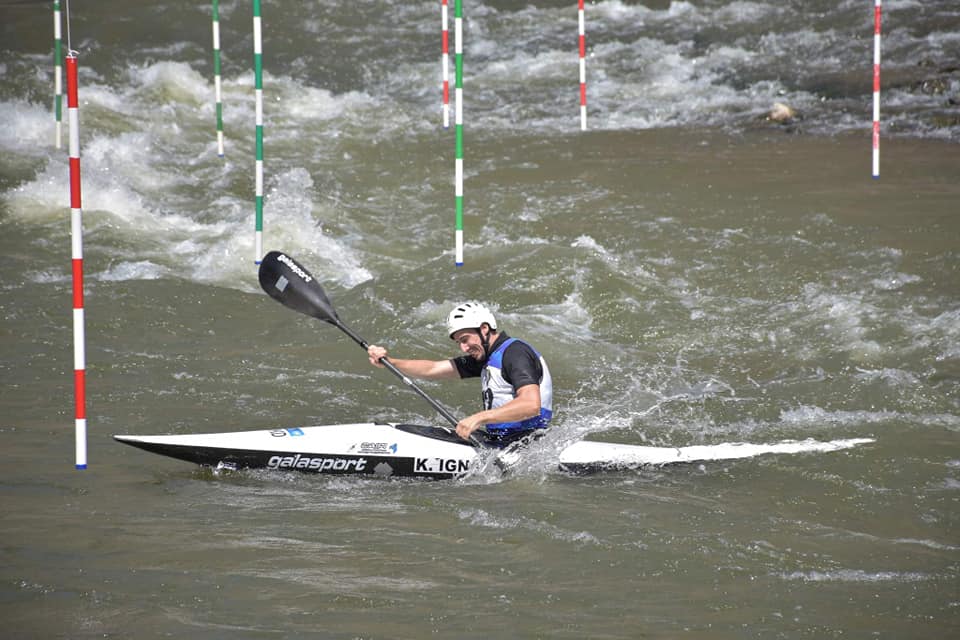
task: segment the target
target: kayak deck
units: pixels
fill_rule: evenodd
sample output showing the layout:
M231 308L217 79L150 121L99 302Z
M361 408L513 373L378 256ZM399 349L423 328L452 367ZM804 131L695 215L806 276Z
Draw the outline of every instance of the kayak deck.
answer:
M289 470L331 474L449 478L466 473L476 453L474 447L446 429L438 427L368 423L359 423L239 432L157 436L114 435L114 440L154 453L205 466L235 469L266 469Z

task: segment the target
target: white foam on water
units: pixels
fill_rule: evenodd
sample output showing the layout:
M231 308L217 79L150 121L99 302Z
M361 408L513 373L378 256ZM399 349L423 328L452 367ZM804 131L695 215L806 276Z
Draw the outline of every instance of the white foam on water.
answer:
M154 104L164 109L174 105L181 107L185 104L197 106L210 104L210 81L185 62L160 61L140 67L128 67L126 74L129 85L135 95L142 100L144 91Z
M53 136L52 116L49 110L37 104L20 99L0 101L0 120L6 130L16 132L16 135L4 135L0 141L0 148L9 151L15 151L20 154L26 154L32 157L42 157L45 153L45 149L52 146ZM67 138L63 137L63 144L67 144Z
M590 236L584 235L580 235L569 245L572 247L586 249L598 256L607 264L613 266L618 266L620 262L616 254L607 249Z
M575 291L564 297L562 301L552 304L537 304L520 308L511 313L501 314L510 325L518 328L516 333L525 334L535 329L538 335L551 336L570 342L593 340L592 317L583 302L580 294Z
M95 275L94 277L102 281L152 280L171 276L171 270L165 267L146 260L128 262L126 261L118 263L106 270Z
M815 406L801 406L781 411L780 420L783 424L793 426L813 426L834 425L847 426L880 425L893 422L902 422L942 427L955 431L960 431L960 416L948 414L912 414L899 411L837 410L829 410Z
M909 274L901 273L885 273L881 277L873 279L872 284L876 289L886 291L895 291L900 289L909 284L918 283L924 281L921 277Z
M869 108L858 108L869 96L869 68L860 95L837 95L830 86L807 91L819 75L846 77L870 50L870 15L854 4L844 3L832 17L806 8L745 1L706 6L677 1L656 9L614 0L594 3L587 11L588 101L591 129L673 126L747 126L779 100L803 111L805 130L829 134L870 125ZM465 24L467 119L470 127L536 128L546 135L569 133L577 118L569 112L577 101L576 12L564 7L492 8L483 5L469 8ZM437 62L402 56L402 60L374 72L361 56L350 72L365 86L336 94L294 76L316 65L320 50L302 52L283 68L266 63L264 73L267 128L276 140L294 137L296 128L277 121L322 122L330 130L368 131L372 139L408 131L427 132L435 127L439 84ZM193 123L203 120L209 138L213 114L211 79L181 60L204 43L179 41L160 48L139 51L138 61L122 74L125 90L106 89L95 70L83 68L81 96L125 117L128 127L140 120L167 116L169 131L189 134ZM947 85L943 94L931 95L910 86L884 87L884 116L897 124L884 135L908 134L956 139L958 126L931 122L930 113L946 113L943 96L956 94L960 80L941 74ZM919 76L919 64L952 59L959 38L953 28L908 30L891 28L885 35L885 67ZM248 70L224 77L224 113L230 149L251 125L253 73ZM423 38L438 35L436 25L425 20L420 6L391 6L392 23L373 21L367 38L382 38L396 27ZM321 38L330 26L328 16L309 14L290 39L312 33ZM846 22L862 14L862 37L851 36L851 29L833 27L838 15ZM23 125L45 140L41 119ZM889 10L912 17L918 9L905 4ZM511 95L523 96L522 104L507 99ZM21 59L7 73L20 72Z
M814 582L874 583L894 582L899 583L911 583L938 580L937 576L919 572L877 571L872 572L864 570L842 569L827 571L802 571L780 574L784 579L793 581Z
M714 18L725 24L744 23L754 23L776 12L777 8L772 5L745 1L735 1L716 9Z
M247 193L218 189L217 183L234 184L242 167L212 158L208 141L196 146L196 137L210 134L209 114L201 113L209 102L210 83L183 63L160 62L127 70L128 83L118 88L92 83L82 87L81 164L85 258L97 253L99 246L111 246L108 266L102 273L90 272L92 278L108 281L178 277L254 290L253 250L254 204L252 185ZM276 161L265 179L264 248L281 247L305 259L323 276L349 287L372 277L350 245L354 240L350 235L333 238L325 234L320 221L330 213L326 199L318 203L312 179L308 170ZM69 174L65 154L46 151L46 164L32 178L4 194L10 215L25 224L37 225L56 239L69 235L69 222L63 219L68 210ZM0 113L11 110L24 135L16 137L16 150L45 146L44 134L50 131L49 115L39 108L0 102ZM320 105L319 116L336 118L342 111L367 104L358 93ZM305 100L325 95L321 92L309 93L301 101L291 100L293 115L305 108ZM241 179L252 182L252 174ZM248 110L244 105L233 112Z
M937 550L960 551L960 546L956 545L946 544L931 540L908 538L899 538L892 541L898 544L916 545Z
M879 342L870 338L870 321L879 315L879 310L867 300L863 294L857 293L828 292L821 285L809 284L804 287L804 308L816 318L820 320L823 330L834 336L838 346L848 352L851 359L860 362L869 362L877 360L882 354L883 350Z
M913 373L899 369L887 368L877 370L857 369L858 373L853 377L861 380L874 381L878 380L887 384L892 387L915 387L921 384L921 380Z
M922 338L929 330L942 338L936 341L942 346L942 350L937 356L937 361L944 361L956 359L960 359L960 308L946 311L929 320L929 323L917 323L908 328L918 338Z
M569 78L570 52L556 49L551 49L533 54L522 51L516 51L510 58L493 61L486 65L481 77L477 79L483 83L495 85L505 83L542 84L550 80L564 80Z
M548 523L524 516L500 516L478 508L460 509L457 516L462 520L473 526L493 529L522 530L544 535L554 540L584 545L598 545L602 542L588 531L569 531Z

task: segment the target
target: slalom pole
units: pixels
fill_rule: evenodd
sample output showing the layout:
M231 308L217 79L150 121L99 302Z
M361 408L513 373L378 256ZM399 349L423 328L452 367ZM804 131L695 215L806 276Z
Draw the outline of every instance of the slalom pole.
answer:
M221 87L221 64L220 41L219 18L219 0L212 0L212 38L214 69L215 101L216 115L216 125L218 148L218 157L224 158L224 148Z
M580 127L583 132L587 129L586 121L586 84L585 61L585 25L584 0L578 0L579 43L579 69L580 91Z
M456 244L455 253L455 264L458 268L463 265L463 100L462 96L463 90L462 29L462 0L455 0L455 138L455 190L456 212L455 240Z
M875 0L874 13L874 51L873 74L873 121L872 144L873 151L872 158L872 178L879 179L879 150L880 128L880 70L881 48L881 0Z
M253 0L254 59L255 73L255 90L256 114L255 118L256 134L255 192L256 207L255 228L255 264L259 265L263 254L262 242L263 228L263 149L262 56L261 13L261 0Z
M53 0L54 38L54 92L55 140L55 145L58 150L62 147L62 95L63 91L62 84L62 76L63 74L61 62L62 58L61 29L61 21L60 0Z
M83 292L83 256L79 129L78 84L77 58L75 53L71 49L66 58L69 141L69 158L71 221L73 304L75 418L75 431L76 469L87 469L87 462L85 380L85 326Z
M442 26L442 54L441 58L442 74L442 103L443 125L445 129L449 127L449 46L448 19L448 0L441 0Z

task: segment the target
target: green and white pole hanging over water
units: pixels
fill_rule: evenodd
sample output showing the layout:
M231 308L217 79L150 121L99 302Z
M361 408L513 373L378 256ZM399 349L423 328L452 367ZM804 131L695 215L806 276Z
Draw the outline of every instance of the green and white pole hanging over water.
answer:
M256 210L255 225L255 264L259 264L263 254L263 144L262 61L261 10L261 0L253 0L254 59L255 75L255 129L256 144L255 187Z
M224 158L224 146L222 110L220 34L219 25L219 0L212 0L212 36L215 94L216 125L218 148L218 156Z
M456 244L455 255L455 263L458 267L463 265L463 94L462 26L462 0L455 0L455 131L455 189L456 213L455 240Z
M54 0L53 5L54 33L54 87L55 91L54 100L55 130L55 145L58 150L62 147L62 102L63 98L62 75L62 59L61 12L59 0Z

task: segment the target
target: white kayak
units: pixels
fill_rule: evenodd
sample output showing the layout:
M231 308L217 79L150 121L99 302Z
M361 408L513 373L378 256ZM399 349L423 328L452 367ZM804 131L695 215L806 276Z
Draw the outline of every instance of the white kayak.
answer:
M496 456L499 467L510 466L523 454L522 448L510 447L501 451L476 448L445 427L402 424L359 423L223 433L145 436L115 435L117 441L155 453L201 465L218 468L291 470L325 474L448 479L466 475L477 462ZM657 447L582 441L571 444L559 452L559 470L574 473L626 470L675 464L746 458L766 454L788 454L837 451L872 442L871 438L827 441L807 440L765 444L729 443L680 447Z

